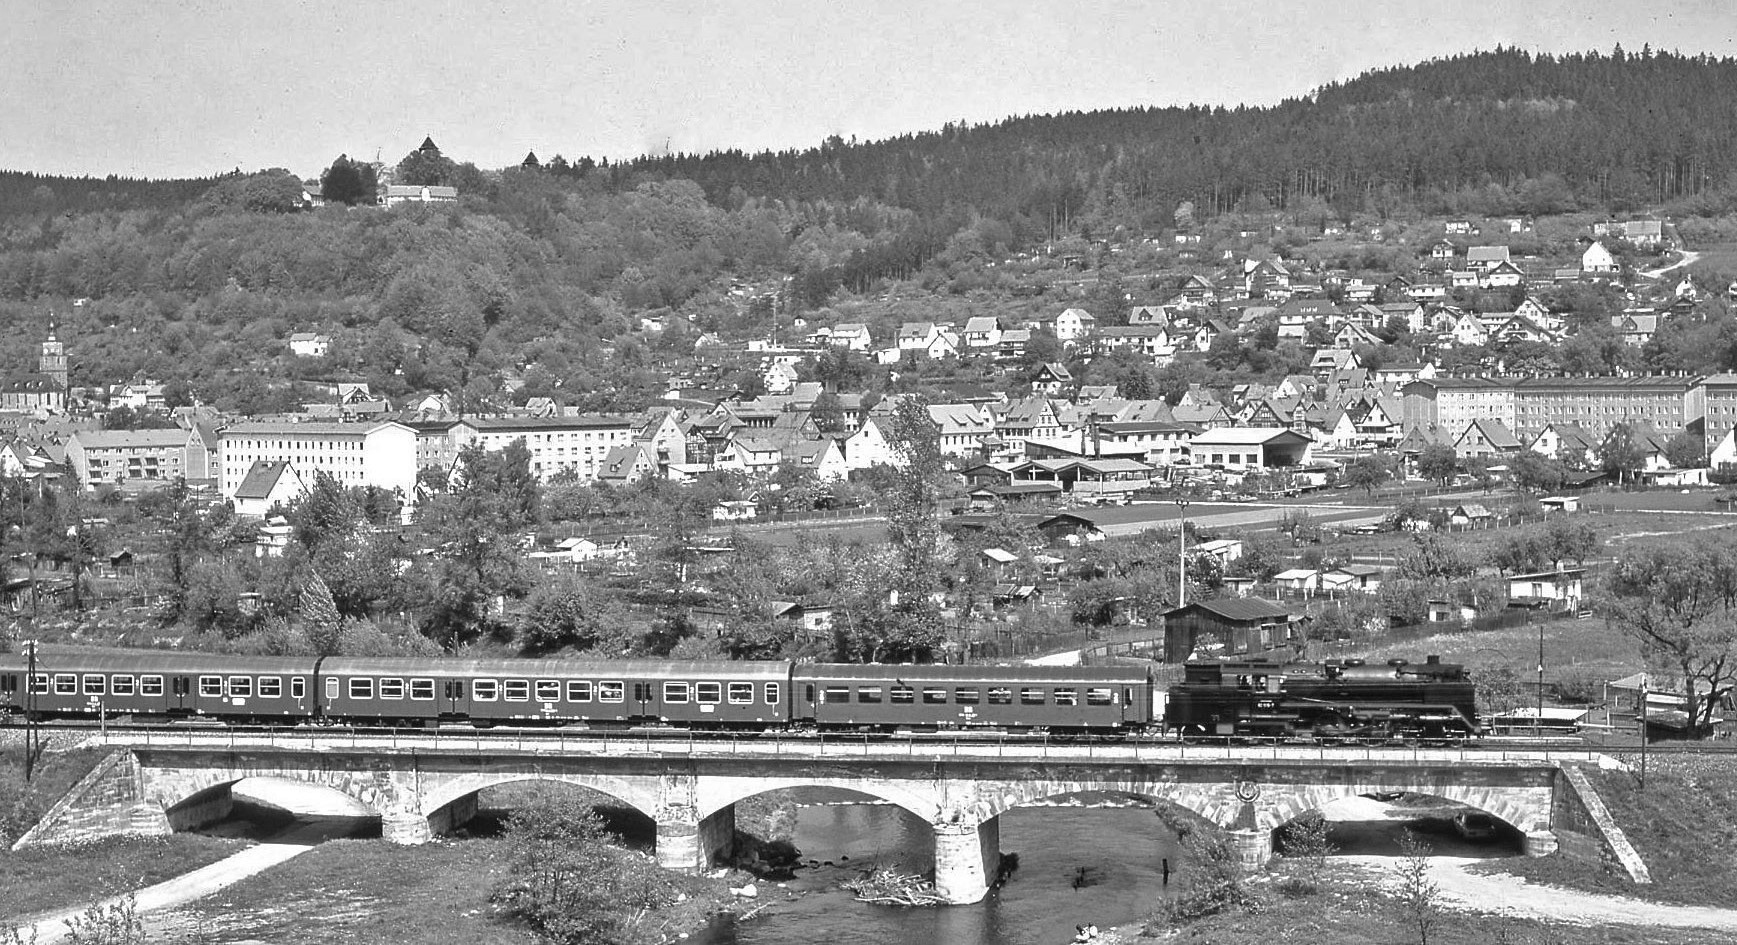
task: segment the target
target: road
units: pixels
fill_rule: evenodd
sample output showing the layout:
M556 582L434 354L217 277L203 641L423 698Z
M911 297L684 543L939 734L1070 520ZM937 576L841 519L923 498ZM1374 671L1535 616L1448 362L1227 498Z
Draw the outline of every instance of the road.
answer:
M1641 272L1643 277L1656 279L1675 269L1691 265L1700 258L1700 254L1692 251L1684 251L1681 259L1670 265L1656 269Z

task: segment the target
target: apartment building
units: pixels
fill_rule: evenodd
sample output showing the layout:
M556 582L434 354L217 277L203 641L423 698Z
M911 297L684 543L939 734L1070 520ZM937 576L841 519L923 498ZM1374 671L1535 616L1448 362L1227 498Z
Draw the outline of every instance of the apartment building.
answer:
M1487 378L1437 378L1412 380L1401 388L1403 420L1408 429L1417 426L1435 424L1451 431L1461 431L1475 420L1485 419L1499 420L1512 430L1516 423L1516 406L1514 380Z
M1515 380L1515 420L1508 426L1523 435L1534 435L1553 423L1575 423L1600 441L1616 424L1648 422L1668 437L1701 421L1705 410L1705 391L1698 376L1657 375L1633 377L1540 377Z
M584 483L600 479L612 449L632 443L635 433L634 423L629 418L603 415L581 415L556 417L469 417L458 422L453 429L454 446L460 451L474 443L489 451L501 450L522 439L530 453L531 471L543 482L561 473L571 473Z
M79 481L86 485L105 483L119 484L133 480L168 481L189 476L188 451L199 446L184 428L132 430L78 430L66 441L66 456ZM205 468L202 456L197 466Z
M303 481L311 484L316 474L324 472L344 486L370 486L399 491L407 501L414 501L418 434L411 427L391 421L349 423L256 421L233 424L219 431L219 492L232 501L256 462L290 463Z

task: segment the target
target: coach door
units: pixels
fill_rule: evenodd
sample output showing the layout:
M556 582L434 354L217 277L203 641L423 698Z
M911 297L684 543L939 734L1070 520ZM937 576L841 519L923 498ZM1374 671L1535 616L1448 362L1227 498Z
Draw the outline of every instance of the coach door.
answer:
M466 683L462 680L449 679L442 681L439 702L439 715L444 716L462 717L468 714L465 689Z
M637 717L654 717L656 712L654 705L655 697L652 682L633 682L631 686L631 694L633 706L633 714Z
M170 711L192 711L194 707L193 701L193 677L184 675L174 675L169 677L169 687L167 695L167 704Z

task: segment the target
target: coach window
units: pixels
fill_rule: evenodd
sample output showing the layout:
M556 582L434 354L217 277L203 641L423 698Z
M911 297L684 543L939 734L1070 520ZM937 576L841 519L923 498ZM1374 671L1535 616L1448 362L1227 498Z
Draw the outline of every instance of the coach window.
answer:
M496 701L499 695L499 684L496 680L476 680L472 683L473 697L476 701L491 702Z
M1054 694L1054 704L1058 706L1076 706L1078 703L1078 690L1074 688L1057 688L1053 690Z
M1086 689L1086 700L1088 705L1095 706L1106 706L1115 704L1113 689L1105 687L1094 687Z
M733 705L750 705L753 701L753 684L749 682L733 682L728 684L727 694L729 703Z
M598 683L598 701L605 703L620 703L624 701L625 693L624 683L620 681L603 681Z
M923 691L923 702L926 704L945 704L948 700L948 694L946 689L942 687L925 687Z
M435 681L430 678L415 678L410 680L409 687L409 692L411 700L426 701L434 700L435 695Z
M586 703L591 702L593 697L593 687L590 681L569 681L566 685L567 701Z
M959 687L954 690L956 704L977 704L980 700L980 693L978 688L974 687Z
M0 692L14 692L17 688L17 674L7 674L5 675L0 675Z
M717 682L700 682L695 684L694 689L695 702L701 704L718 704L722 698L722 684Z
M561 683L557 680L537 680L535 684L535 696L537 702L555 702L561 700Z
M75 674L56 674L54 678L54 689L56 695L77 695L78 689L78 681Z
M860 703L881 703L883 699L883 692L882 687L876 686L871 687L859 687L857 690L857 701Z
M1011 689L1006 687L990 687L987 692L987 703L995 705L1011 705L1013 701L1013 694Z
M825 686L823 692L822 703L827 704L841 704L850 702L850 686Z
M891 687L889 695L891 703L905 705L915 703L915 692L912 687L896 685Z
M156 675L141 676L139 681L140 687L140 694L144 696L162 696L164 692L163 677Z
M233 676L228 679L230 695L237 697L246 698L251 696L253 691L253 681L251 677L243 676Z
M327 700L335 700L339 698L340 690L340 683L338 679L334 677L328 677L325 681L325 696Z
M1025 705L1042 705L1046 704L1046 692L1043 688L1028 687L1021 689L1021 703Z
M49 676L46 674L37 674L31 677L29 684L29 692L33 694L46 694L50 692Z
M200 696L210 698L221 697L223 693L223 682L221 676L200 676L198 683Z
M666 682L663 684L662 697L664 702L670 704L683 704L688 702L690 697L690 685L685 682Z
M262 698L281 698L283 690L281 677L271 676L263 676L258 679L258 695Z
M403 678L390 677L379 679L379 697L383 699L392 699L396 700L404 698L405 687Z
M767 705L776 705L780 702L781 694L780 684L774 682L765 684L764 698Z
M528 680L520 679L508 679L503 682L504 697L506 701L522 702L530 700L530 684Z
M292 677L290 688L291 698L299 700L305 698L306 694L306 682L304 677Z
M374 682L371 678L351 677L348 683L348 694L350 698L359 700L372 699L374 695Z
M106 694L106 677L99 674L88 674L83 677L83 694L100 696Z

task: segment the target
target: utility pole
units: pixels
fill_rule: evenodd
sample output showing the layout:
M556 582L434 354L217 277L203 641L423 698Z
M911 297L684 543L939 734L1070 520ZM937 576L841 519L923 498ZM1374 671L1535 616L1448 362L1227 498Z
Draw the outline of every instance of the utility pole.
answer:
M1186 526L1185 511L1190 502L1187 498L1178 498L1174 500L1179 510L1178 527L1179 541L1178 590L1177 607L1185 606L1186 580Z
M1541 621L1538 624L1538 654L1535 729L1535 735L1541 733L1543 717L1542 713L1543 709L1544 674L1545 667L1544 658L1544 630L1545 622ZM1558 577L1558 586L1560 589L1560 571Z
M36 712L37 640L26 640L22 643L27 661L27 669L25 683L25 778L28 783L33 777L35 762L38 755L40 737Z
M1646 779L1648 754L1647 709L1649 697L1647 675L1643 669L1637 712L1637 717L1640 740L1640 774L1638 788L1644 791Z

